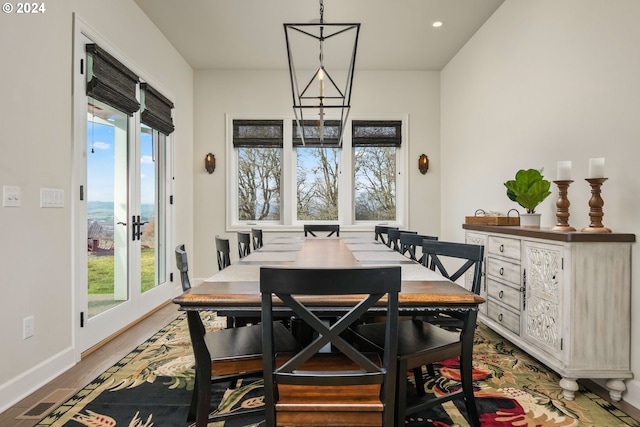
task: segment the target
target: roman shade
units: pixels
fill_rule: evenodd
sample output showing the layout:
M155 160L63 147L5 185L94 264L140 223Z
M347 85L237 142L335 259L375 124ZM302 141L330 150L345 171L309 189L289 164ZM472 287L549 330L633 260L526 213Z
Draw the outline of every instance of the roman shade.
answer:
M318 121L306 120L302 122L302 126L298 126L297 122L293 120L293 147L301 146L310 147L340 147L341 138L341 122L338 120L325 120L322 127ZM320 136L323 132L324 137L322 142ZM304 145L303 143L302 132L304 132Z
M357 147L375 146L382 147L400 147L402 142L401 121L396 121L352 120L352 146Z
M141 105L141 115L140 119L142 123L166 135L170 135L174 130L171 111L175 105L147 83L140 83Z
M87 64L86 71L87 79L86 92L88 96L105 103L125 113L130 116L135 112L139 110L140 106L136 97L136 88L139 81L138 76L102 48L95 44L86 44Z
M233 120L233 147L240 147L263 148L283 148L283 124L282 120Z

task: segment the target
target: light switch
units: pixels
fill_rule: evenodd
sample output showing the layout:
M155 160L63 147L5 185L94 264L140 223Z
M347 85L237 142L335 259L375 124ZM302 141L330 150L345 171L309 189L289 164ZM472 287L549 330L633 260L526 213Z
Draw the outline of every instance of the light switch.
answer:
M64 190L59 189L41 188L40 191L40 208L60 208L64 207Z
M8 186L4 185L3 188L3 207L21 207L21 194L20 187L16 186Z

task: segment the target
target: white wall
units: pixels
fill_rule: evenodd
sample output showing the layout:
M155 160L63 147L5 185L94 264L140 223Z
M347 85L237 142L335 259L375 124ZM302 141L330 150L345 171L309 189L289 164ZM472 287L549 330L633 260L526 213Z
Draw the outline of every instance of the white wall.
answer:
M528 1L507 0L441 73L442 191L442 238L461 240L465 237L461 226L465 217L480 208L505 212L517 206L506 198L503 182L511 178L519 168L544 168L546 178L555 179L557 160L572 160L574 182L569 189L570 209L569 223L578 229L588 225L590 189L584 179L588 174L588 158L605 156L607 181L601 190L605 202L603 224L614 231L640 234L640 224L637 213L640 206L640 178L636 169L640 151L640 28L640 3L636 0L563 0ZM627 381L628 392L622 398L640 408L640 316L632 319L632 370L636 379ZM554 192L539 208L544 226L555 225L555 203L558 191L554 187ZM632 308L640 306L640 275L633 274ZM633 266L640 266L640 251L633 249Z
M0 411L59 373L73 362L72 322L76 320L73 310L72 275L72 198L77 192L72 187L72 59L73 11L128 58L151 79L170 92L176 105L174 116L176 153L175 169L176 173L175 190L181 194L175 209L174 237L192 247L192 175L193 71L131 0L114 0L107 2L89 2L82 0L58 0L45 3L46 11L39 15L1 14L0 19L0 56L2 60L0 84L0 185L12 185L21 187L22 206L18 208L0 207L0 286L3 294L0 300L0 340L2 347L0 370ZM61 209L40 209L39 204L39 188L62 188L65 193L65 207ZM22 319L31 315L35 316L35 336L26 340L22 340Z
M287 68L280 70L196 70L194 102L195 117L194 166L194 203L195 257L196 264L194 276L202 278L214 274L217 270L214 238L216 234L229 238L232 249L232 257L237 255L235 249L237 243L235 233L225 229L226 165L225 114L261 114L292 115L289 75ZM439 163L439 72L411 72L369 71L356 69L352 99L351 117L390 115L409 115L409 141L405 141L409 149L409 223L405 227L427 234L438 234L440 215L438 201L440 196ZM431 170L425 175L420 174L417 167L418 159L421 153L427 154L431 161ZM215 172L210 176L204 169L204 157L211 151L217 159Z

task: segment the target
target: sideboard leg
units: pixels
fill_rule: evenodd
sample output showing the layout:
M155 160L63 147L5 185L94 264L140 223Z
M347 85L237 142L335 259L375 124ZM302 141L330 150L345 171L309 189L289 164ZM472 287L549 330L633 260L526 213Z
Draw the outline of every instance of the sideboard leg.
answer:
M626 390L626 385L622 379L611 379L606 382L606 386L608 389L610 394L610 398L614 401L620 401L622 397L622 393Z
M575 393L579 388L578 384L576 379L563 377L559 383L563 390L563 395L565 399L570 401L574 400Z

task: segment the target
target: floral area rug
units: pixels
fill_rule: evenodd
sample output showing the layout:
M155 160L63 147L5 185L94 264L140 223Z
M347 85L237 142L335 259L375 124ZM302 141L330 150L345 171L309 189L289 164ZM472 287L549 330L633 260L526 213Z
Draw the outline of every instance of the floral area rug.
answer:
M39 422L36 427L116 426L129 427L158 427L187 426L186 418L194 383L193 356L185 316L181 315ZM565 400L558 384L559 377L480 323L476 331L474 351L474 380L476 400L482 426L493 427L552 427L586 426L609 427L627 426L640 427L640 423L617 409L588 390L581 387L574 401ZM219 403L219 411L234 411L244 407L262 406L262 381L258 378L246 380L235 389L214 388L214 400ZM431 426L445 427L467 426L464 404L460 402L449 402L426 413L406 418L406 427ZM430 392L438 394L458 387L459 372L457 359L450 359L435 367L440 374L435 382L425 374L425 387ZM264 426L264 420L260 417L253 419L238 419L220 423L211 423L208 427L253 427ZM202 313L205 323L217 328L224 324L221 318Z

